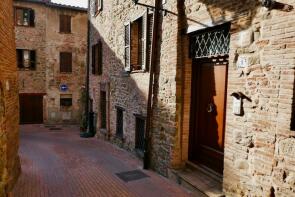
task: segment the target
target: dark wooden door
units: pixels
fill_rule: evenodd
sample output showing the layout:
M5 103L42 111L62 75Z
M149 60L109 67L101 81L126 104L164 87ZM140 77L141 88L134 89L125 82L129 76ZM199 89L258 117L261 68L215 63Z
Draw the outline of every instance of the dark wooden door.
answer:
M19 95L20 105L20 124L42 124L43 122L43 95L35 95L25 94L21 94Z
M225 110L226 94L227 72L227 63L223 61L221 62L215 62L211 59L206 59L206 61L195 61L193 65L192 94L191 119L190 146L190 158L193 162L200 163L222 174L223 170L224 134Z

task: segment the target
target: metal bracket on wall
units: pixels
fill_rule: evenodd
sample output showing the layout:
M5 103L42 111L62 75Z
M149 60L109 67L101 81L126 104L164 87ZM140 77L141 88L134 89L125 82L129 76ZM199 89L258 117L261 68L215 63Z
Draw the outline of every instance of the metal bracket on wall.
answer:
M261 2L263 7L265 7L269 9L269 10L274 9L281 10L287 12L289 12L293 10L295 8L291 5L287 4L278 2L274 0L262 0Z

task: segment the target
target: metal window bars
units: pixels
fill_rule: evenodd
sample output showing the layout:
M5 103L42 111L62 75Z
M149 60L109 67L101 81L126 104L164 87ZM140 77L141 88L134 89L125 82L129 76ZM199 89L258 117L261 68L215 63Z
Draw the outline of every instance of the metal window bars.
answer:
M209 31L198 32L191 36L191 39L190 54L192 58L200 58L216 56L225 55L229 53L230 46L230 38L229 25L223 25L222 27L216 28L210 31Z

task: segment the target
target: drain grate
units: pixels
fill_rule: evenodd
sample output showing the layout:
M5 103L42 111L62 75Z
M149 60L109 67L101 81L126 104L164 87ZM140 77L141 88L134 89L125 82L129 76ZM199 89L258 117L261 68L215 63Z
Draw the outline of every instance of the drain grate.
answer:
M117 173L116 174L119 178L125 182L128 182L138 180L145 178L146 178L150 177L141 171L139 170L132 170L134 171L129 171L125 172Z

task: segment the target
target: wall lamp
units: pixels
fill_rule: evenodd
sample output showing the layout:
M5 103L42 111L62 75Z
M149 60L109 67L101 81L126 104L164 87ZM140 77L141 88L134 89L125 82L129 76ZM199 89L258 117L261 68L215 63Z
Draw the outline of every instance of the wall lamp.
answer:
M278 2L274 0L262 0L261 2L263 7L265 7L269 9L276 9L284 11L289 12L292 10L293 10L293 6L291 5L286 4Z
M157 8L154 6L149 5L141 3L139 3L139 0L132 0L132 1L135 5L139 5L149 8L160 11L162 11L166 17L168 10L161 8Z

